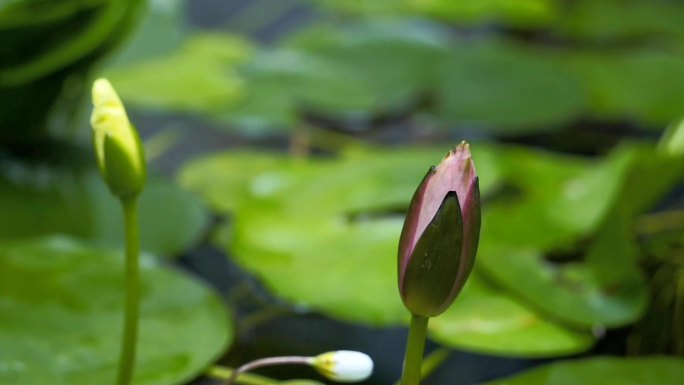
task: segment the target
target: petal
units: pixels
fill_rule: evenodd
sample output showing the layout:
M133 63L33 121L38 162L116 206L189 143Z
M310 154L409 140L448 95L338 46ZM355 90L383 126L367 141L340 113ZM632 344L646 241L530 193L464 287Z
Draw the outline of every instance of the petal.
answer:
M401 292L403 285L404 277L408 260L418 240L417 231L417 224L420 213L423 207L423 199L428 182L435 172L435 168L433 165L428 171L419 185L413 196L409 206L402 230L399 243L398 260L398 269L399 287Z
M450 297L461 265L461 253L463 241L463 225L457 193L452 191L447 194L433 219L426 228L415 247L407 265L401 295L405 305L413 314L428 317L435 316L442 313L451 303Z
M427 183L422 201L422 205L416 225L415 234L419 237L427 226L432 220L440 206L445 196L452 191L456 192L459 202L465 202L468 192L473 182L477 177L468 144L463 142L451 150L436 168L433 176Z

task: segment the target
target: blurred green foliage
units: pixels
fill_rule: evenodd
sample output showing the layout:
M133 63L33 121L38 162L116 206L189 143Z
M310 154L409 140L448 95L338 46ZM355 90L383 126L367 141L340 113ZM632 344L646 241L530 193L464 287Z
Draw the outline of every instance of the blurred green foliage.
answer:
M7 146L23 146L49 136L49 119L61 96L69 101L62 108L72 111L62 112L67 115L74 113L90 70L94 63L118 45L136 21L145 2L136 0L68 0L55 2L48 0L26 0L22 1L6 0L0 3L0 104L0 144Z
M680 359L663 357L637 358L617 358L599 357L601 358L584 359L573 361L560 362L529 371L523 374L500 380L488 382L484 385L571 385L580 383L585 384L624 385L646 385L650 384L669 385L675 385L681 383L681 374L684 370L684 360Z
M499 135L517 135L530 132L555 130L588 119L609 122L630 122L644 128L659 128L680 117L684 96L684 72L680 67L683 30L678 23L667 23L673 15L684 13L684 6L662 0L649 5L636 1L580 1L562 4L555 1L458 1L320 1L322 5L366 16L306 28L282 40L276 48L214 41L213 52L228 52L241 60L224 60L221 66L209 67L204 55L187 55L179 62L173 58L189 48L184 47L157 60L164 61L164 71L153 71L149 60L113 69L110 75L123 85L122 92L143 105L153 104L157 108L188 110L172 98L186 97L187 81L194 83L194 102L206 118L223 122L230 128L253 133L298 127L306 116L322 117L356 130L372 127L373 121L383 117L427 114L435 127L455 130L476 129ZM474 32L453 32L444 22L470 25ZM219 100L213 90L219 83L232 97ZM591 23L613 14L624 15L609 19L608 25ZM487 23L502 23L503 31L487 27ZM521 34L506 33L506 28L521 29ZM168 73L178 74L177 81L169 82ZM418 19L419 15L437 16L434 20ZM646 21L636 18L643 13L649 16ZM147 87L153 81L159 88ZM190 74L190 66L199 70Z
M0 246L0 331L0 382L6 384L37 384L42 383L74 385L99 383L115 377L118 357L120 317L123 300L120 288L123 284L123 262L118 253L89 246L67 238L56 237L17 242L2 242ZM202 283L187 275L163 265L151 256L145 256L142 261L142 298L139 361L135 384L144 385L178 384L191 379L203 371L207 363L216 360L232 339L228 312L218 297Z
M123 217L119 203L113 198L95 170L76 171L42 166L26 167L20 164L6 162L0 170L0 205L3 209L0 218L0 239L22 239L57 233L67 234L105 246L119 246L123 244L124 237L122 225ZM208 225L208 216L198 199L168 182L153 179L141 195L140 204L141 239L142 249L160 256L174 257L198 243Z
M682 177L681 159L664 156L647 146L624 146L597 164L581 158L533 152L522 148L473 146L474 157L482 183L481 189L485 202L480 251L475 276L444 319L437 318L431 326L437 338L447 344L485 352L509 355L545 356L584 350L591 344L591 329L622 326L636 321L644 313L648 290L631 248L636 248L634 234L619 230L632 227L638 212L657 203ZM338 159L299 161L273 155L253 153L233 153L210 156L187 165L179 177L182 184L201 193L216 211L234 214L234 222L219 229L216 242L245 267L265 280L271 289L292 302L344 320L379 326L407 321L397 296L394 258L403 212L426 165L438 163L440 151L433 149L384 150L371 148L354 148ZM659 182L641 184L635 201L629 201L632 175L653 175ZM554 262L553 254L568 253L568 261ZM620 207L619 216L614 218L615 207Z
M233 220L219 225L211 240L278 295L296 306L350 322L373 326L404 325L407 319L396 290L395 254L404 211L417 182L448 148L425 147L383 148L330 132L365 133L390 124L423 130L434 138L471 137L485 202L481 247L475 272L452 309L430 322L430 338L445 346L502 356L550 357L587 351L606 330L636 324L627 344L635 352L683 354L682 212L662 203L682 179L681 134L673 130L658 147L647 141L596 147L604 156L591 158L486 142L540 137L547 147L575 150L575 133L588 122L600 129L615 127L646 137L681 118L684 111L684 3L665 0L310 0L320 22L307 25L269 45L217 28L210 32L188 25L182 1L80 0L0 0L0 152L18 143L43 145L57 116L71 132L81 125L73 120L94 66L125 38L139 16L145 20L127 46L110 59L105 70L126 103L143 112L190 115L245 135L310 140L329 156L306 158L256 151L239 151L202 157L184 166L177 181L200 194L216 214ZM90 171L65 172L55 168L35 169L1 159L0 172L0 348L0 370L0 382L94 383L112 375L116 316L115 284L119 275L113 253L100 248L120 242L119 211ZM146 258L146 319L150 334L143 336L140 384L176 384L196 375L227 346L231 321L213 294L195 281ZM143 248L162 255L176 255L193 246L202 236L208 219L197 200L166 182L152 183L141 201ZM673 359L598 359L554 364L503 382L558 385L610 380L619 383L674 385L683 363ZM32 238L62 232L82 240ZM645 215L656 208L667 211Z

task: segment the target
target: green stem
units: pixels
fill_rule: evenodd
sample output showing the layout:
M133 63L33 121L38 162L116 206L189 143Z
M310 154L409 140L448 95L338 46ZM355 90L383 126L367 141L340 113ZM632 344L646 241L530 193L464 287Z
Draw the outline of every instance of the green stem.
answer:
M137 204L137 197L122 199L126 241L125 280L125 297L124 320L117 383L119 385L129 385L132 381L135 362L138 328L140 293L139 262L140 241Z
M247 373L241 373L237 379L237 383L248 385L274 385L280 382L269 378L253 374ZM229 368L217 365L209 368L205 375L211 378L224 381L228 380L232 375L235 370Z
M421 366L426 338L426 334L429 318L412 314L407 342L401 385L419 385L421 376Z
M684 319L684 269L679 269L678 273L675 273L675 291L676 289L674 300L673 320L674 348L674 353L677 355L684 355L684 325L683 327Z
M311 365L311 357L297 356L284 356L280 357L269 357L255 360L242 365L233 371L230 377L225 381L223 385L233 385L241 374L255 369L269 366L280 365Z
M437 368L443 364L450 355L450 351L445 348L439 348L434 351L427 356L422 362L421 367L421 380L423 380L427 377L431 375ZM394 383L394 385L401 385L401 379Z

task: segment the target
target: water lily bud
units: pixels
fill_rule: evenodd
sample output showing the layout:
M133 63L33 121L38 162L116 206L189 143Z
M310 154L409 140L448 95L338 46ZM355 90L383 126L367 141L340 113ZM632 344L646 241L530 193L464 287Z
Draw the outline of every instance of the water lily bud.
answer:
M373 361L369 356L363 353L355 351L340 350L331 352L324 353L312 358L310 364L320 373L327 378L339 382L358 382L363 381L371 375L373 370Z
M146 164L140 138L135 128L131 125L121 100L108 80L104 79L98 79L93 83L92 92L93 111L91 117L91 124L94 135L94 145L99 169L106 183L113 194L121 198L136 197L143 189L146 178Z
M467 142L463 142L448 153L438 166L431 168L415 192L409 207L400 238L398 260L399 291L405 306L413 314L425 317L432 317L440 314L448 308L463 287L473 267L478 245L481 221L479 187L478 179Z

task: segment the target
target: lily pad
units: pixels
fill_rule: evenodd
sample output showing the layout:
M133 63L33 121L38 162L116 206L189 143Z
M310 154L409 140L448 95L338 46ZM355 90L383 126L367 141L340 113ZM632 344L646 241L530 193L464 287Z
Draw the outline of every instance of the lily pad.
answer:
M436 66L448 50L448 34L432 23L384 20L346 25L340 29L321 27L310 28L290 38L280 48L261 51L245 68L244 73L247 84L244 100L220 116L225 120L249 127L291 127L296 125L303 113L315 114L344 121L355 130L365 126L375 116L394 113L415 103L432 84Z
M0 204L3 208L3 214L0 218L0 239L15 239L62 233L94 241L99 244L113 246L121 245L123 241L123 217L118 200L111 195L95 171L78 172L53 169L29 169L14 165L3 169L0 176ZM160 180L150 180L140 199L141 248L159 255L176 256L200 240L208 224L208 216L200 201L191 194L167 182Z
M591 111L597 118L621 121L636 121L645 123L659 129L663 126L681 118L684 101L684 72L681 68L682 56L661 50L634 50L615 52L574 52L559 56L558 66L563 66L575 73L589 93Z
M617 200L636 152L617 152L597 165L577 169L571 163L581 164L581 160L571 159L556 163L534 161L523 153L509 154L508 171L518 170L519 196L492 202L483 215L482 238L478 266L497 282L535 306L559 319L583 327L611 327L624 325L637 319L644 310L647 299L647 288L631 254L622 254L609 257L624 266L625 274L609 286L604 286L605 280L596 274L596 265L609 256L593 253L585 260L581 255L582 251L576 251L579 255L563 263L547 259L548 252L572 249L581 238L591 235L608 215ZM604 246L599 252L617 252ZM555 172L550 172L552 167L561 167Z
M443 151L425 150L383 151L375 150L373 155L366 152L348 154L344 159L295 164L254 175L250 184L251 194L236 210L234 223L223 228L216 241L232 254L242 266L264 278L275 291L297 305L323 311L335 317L375 325L393 324L403 320L405 313L396 291L396 247L404 216L395 214L404 211L416 184L427 171L427 166L438 161ZM482 185L484 191L490 189L496 178L496 167L489 151L480 149L480 169L490 170L491 179ZM298 280L289 279L294 275L306 277ZM352 294L348 282L354 280Z
M120 253L93 248L66 238L49 238L22 242L5 242L0 245L0 356L0 383L25 384L49 383L57 385L74 385L110 382L115 378L119 350L123 301L123 259ZM214 293L198 281L180 272L164 266L150 256L144 256L141 262L142 280L142 303L139 348L134 383L138 385L168 385L184 383L200 373L225 350L231 339L231 322L224 305Z
M574 385L578 384L591 385L676 385L681 384L684 367L684 361L680 358L667 357L625 358L598 357L594 358L561 362L556 363L528 371L522 374L505 379L488 382L484 385Z
M521 357L539 357L570 354L584 351L592 346L594 338L590 332L572 330L550 321L522 304L502 290L489 284L477 274L473 274L454 304L441 316L431 319L430 326L431 335L434 340L445 345L488 354Z
M598 226L617 198L631 162L635 154L621 152L600 161L593 161L579 157L531 151L523 148L508 148L506 152L501 152L502 170L506 182L490 200L483 213L483 228L481 237L483 242L504 245L509 248L549 251L566 248L573 245L579 237L588 235Z
M184 5L183 0L158 0L146 3L146 10L138 27L134 30L126 44L114 53L112 58L108 60L108 66L121 66L127 63L134 63L143 59L166 54L179 47L190 32L185 22Z
M319 80L314 80L313 87L302 95L304 106L336 115L340 109L365 110L370 113L376 113L403 107L412 102L433 85L437 65L447 54L450 40L448 32L437 25L425 22L389 20L375 20L377 21L349 25L342 29L334 30L330 28L313 28L292 38L286 45L298 49L327 63L334 75L327 79L328 83L334 80L342 85L357 84L359 94L340 95L330 94ZM360 102L367 98L369 103Z
M576 1L568 5L564 14L558 13L553 28L554 32L573 37L598 41L604 44L612 42L616 45L628 43L633 46L652 46L655 41L660 45L664 43L683 43L684 29L677 21L684 17L684 8L681 3L665 1L611 0L595 1Z
M672 184L674 173L663 169L670 182L643 186L633 191L638 174L659 175L651 167L666 166L664 162L641 162L646 153L631 147L622 148L600 160L536 152L518 148L473 146L475 162L482 181L482 194L485 200L482 235L476 271L492 281L494 289L480 290L503 308L509 308L510 318L499 324L537 327L558 338L551 345L520 345L529 355L577 351L590 344L588 335L564 330L547 319L568 323L580 330L626 325L642 315L648 297L645 283L628 245L627 232L604 231L617 204L627 198L630 213L643 209ZM224 212L231 211L235 220L222 228L215 241L245 267L263 279L272 290L293 303L349 321L371 324L395 323L403 313L395 294L395 256L404 210L425 166L436 162L436 156L416 150L386 151L368 149L343 153L340 158L299 162L276 161L274 156L263 162L242 162L246 166L232 176L222 176L224 167L238 168L240 156L231 162L229 154L207 158L185 168L182 180ZM486 338L469 341L444 335L451 343L487 351ZM502 338L525 340L527 330L501 331ZM602 272L613 263L621 264L610 277ZM519 320L543 320L541 325L529 324ZM622 242L623 248L611 247L613 242ZM305 277L294 281L289 278L295 275ZM555 254L568 254L557 261ZM353 280L353 290L344 286ZM234 198L236 191L244 197Z
M331 0L316 0L323 6L349 13L365 15L372 15L405 14L411 16L430 16L437 19L470 24L488 22L497 22L522 26L539 24L546 21L556 13L557 0L464 0L460 1L440 0L417 1L405 0L376 0L371 2L361 1Z
M278 162L269 170L260 168L274 158L264 157L266 163L244 162L245 168L232 175L223 171L223 165L238 164L246 155L238 154L232 162L229 154L212 156L190 165L183 171L181 179L210 199L219 201L224 190L226 202L213 204L221 210L233 209L234 223L221 227L215 239L239 264L259 277L277 294L300 308L318 311L342 320L376 326L406 323L407 313L400 302L396 285L396 249L404 212L413 191L430 164L437 163L442 152L428 149L392 151L374 150L348 152L338 159L303 162ZM435 320L431 330L437 340L451 346L504 355L548 356L580 351L591 345L593 338L587 333L570 331L543 318L498 290L474 278L476 282L458 298L456 309ZM482 194L490 193L502 180L496 151L484 146L473 146L478 171L482 174ZM543 332L547 338L542 340L528 337L536 331ZM234 192L241 192L248 196L236 199Z
M578 79L570 72L551 63L541 55L536 54L531 50L508 43L469 43L463 42L451 55L442 68L441 80L438 93L438 115L447 121L460 125L469 125L495 131L500 134L517 134L524 132L554 129L575 119L585 111L587 102L586 93Z
M510 291L517 294L529 303L560 320L585 328L598 327L614 327L629 324L637 319L642 315L648 300L648 292L642 274L634 268L629 270L631 274L622 276L619 282L610 287L604 286L602 280L594 276L594 271L588 263L574 262L557 265L547 260L544 254L537 251L509 249L502 245L482 247L478 263L481 269ZM620 255L621 263L634 263L630 256Z
M201 195L202 197L213 210L223 213L231 212L240 206L245 198L250 195L252 179L261 174L277 171L281 167L286 167L292 161L287 156L271 153L252 151L216 154L208 156L195 160L183 169L179 175L179 183L189 189Z
M241 98L243 94L243 82L236 69L237 65L245 61L251 55L251 46L244 39L224 34L203 34L189 37L178 50L164 55L149 58L133 63L110 69L106 75L115 86L122 99L130 104L153 109L192 112L211 112L226 108Z

